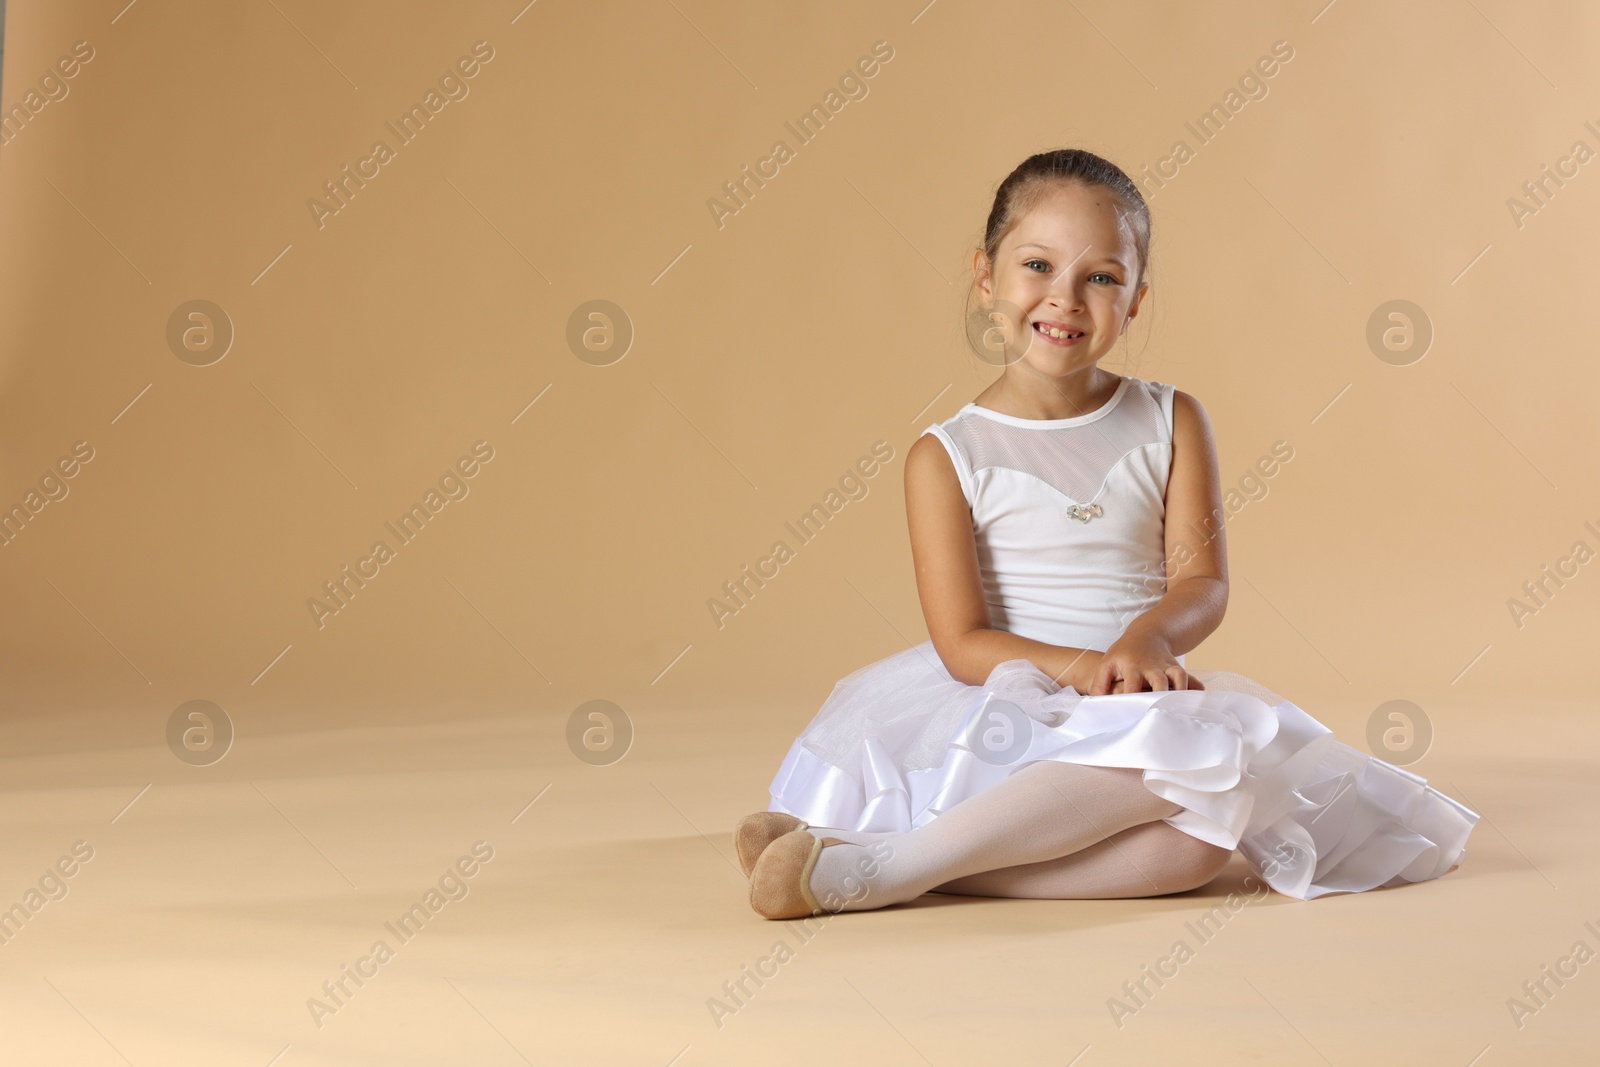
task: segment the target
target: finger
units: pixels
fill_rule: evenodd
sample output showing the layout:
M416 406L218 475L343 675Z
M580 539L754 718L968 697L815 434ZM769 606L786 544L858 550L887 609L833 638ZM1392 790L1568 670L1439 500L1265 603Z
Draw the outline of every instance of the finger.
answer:
M1153 692L1165 692L1169 688L1167 676L1162 669L1153 667L1142 670L1142 679L1148 683Z
M1112 665L1112 677L1108 682L1108 691L1119 693L1137 692L1139 688L1139 681L1137 673L1133 670L1131 664L1125 660L1115 660Z
M1119 666L1108 681L1107 693L1124 693L1128 691L1129 683L1126 671Z
M1173 690L1187 690L1187 672L1180 666L1174 666L1167 669L1166 673L1170 683L1169 688Z
M1142 680L1139 674L1128 665L1124 664L1118 668L1119 687L1118 692L1125 693L1135 693L1140 691Z
M1116 663L1104 658L1095 672L1089 695L1106 695L1112 691L1111 687L1115 680L1116 670Z
M1103 681L1102 694L1110 694L1120 692L1124 680L1121 664L1109 659L1103 662Z
M1188 679L1188 689L1203 690L1205 689L1204 683L1194 676L1189 674Z

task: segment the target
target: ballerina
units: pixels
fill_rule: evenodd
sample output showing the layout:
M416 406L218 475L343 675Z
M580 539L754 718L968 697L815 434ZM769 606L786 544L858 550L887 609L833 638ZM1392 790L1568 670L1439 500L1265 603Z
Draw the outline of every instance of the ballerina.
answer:
M745 817L733 834L755 912L776 919L896 905L930 891L1000 897L1099 898L1161 895L1195 889L1215 877L1237 849L1273 889L1299 899L1433 879L1458 864L1478 815L1409 772L1344 744L1310 714L1250 679L1228 671L1188 671L1183 657L1222 623L1229 585L1215 444L1199 401L1168 383L1115 374L1098 366L1133 320L1145 295L1151 216L1137 187L1119 167L1087 151L1066 148L1029 157L1000 184L972 265L1001 376L949 419L926 428L906 457L906 505L917 584L930 639L846 676L791 746L771 783L768 810Z

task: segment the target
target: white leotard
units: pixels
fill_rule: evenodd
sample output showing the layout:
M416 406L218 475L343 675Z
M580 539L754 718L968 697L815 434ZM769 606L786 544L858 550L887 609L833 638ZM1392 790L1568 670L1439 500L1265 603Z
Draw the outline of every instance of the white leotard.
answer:
M1165 492L1172 462L1173 385L1124 376L1108 403L1084 416L1049 420L1024 419L968 403L951 418L927 427L948 450L971 513L990 625L1037 641L1104 652L1135 617L1156 603L1165 592Z

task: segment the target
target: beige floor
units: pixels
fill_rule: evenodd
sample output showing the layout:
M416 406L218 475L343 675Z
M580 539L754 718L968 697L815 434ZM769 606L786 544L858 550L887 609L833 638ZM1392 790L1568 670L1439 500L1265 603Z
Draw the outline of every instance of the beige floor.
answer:
M565 750L562 717L536 715L378 729L241 735L226 758L208 769L183 766L163 748L101 748L95 738L126 733L117 712L20 720L5 765L2 907L18 901L80 840L94 853L0 950L5 1064L194 1064L298 1067L319 1064L1117 1064L1190 1063L1504 1065L1594 1063L1600 980L1595 841L1598 730L1593 707L1527 705L1518 711L1528 728L1507 736L1487 707L1458 710L1449 745L1414 768L1484 813L1461 868L1432 883L1301 903L1273 894L1238 908L1201 940L1190 925L1242 886L1242 858L1206 889L1174 898L1119 901L1016 901L930 895L908 906L829 918L805 940L798 925L766 922L750 912L727 834L738 815L765 807L765 785L804 710L683 712L641 724L634 749L613 767L588 767ZM421 928L404 943L387 928L480 841L494 851ZM1115 1020L1107 1003L1184 941L1192 953L1137 1010ZM319 1020L307 1004L382 939L393 955ZM1577 971L1518 1026L1507 1003L1546 966ZM759 966L770 974L737 1005L723 989ZM1326 708L1318 715L1349 739L1355 720ZM714 1017L713 997L735 1010Z

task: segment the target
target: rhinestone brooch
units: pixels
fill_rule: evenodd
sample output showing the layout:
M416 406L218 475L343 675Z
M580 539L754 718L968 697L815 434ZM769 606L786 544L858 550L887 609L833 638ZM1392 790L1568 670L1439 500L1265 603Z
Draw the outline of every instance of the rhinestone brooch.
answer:
M1089 522L1091 518L1100 517L1104 514L1102 508L1098 503L1085 506L1073 504L1066 510L1069 517L1085 523Z

